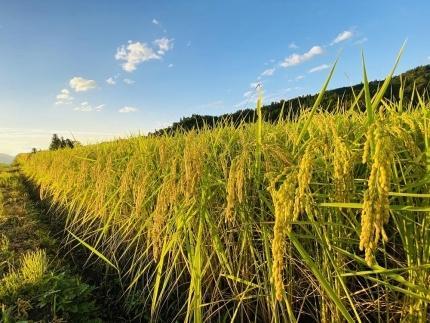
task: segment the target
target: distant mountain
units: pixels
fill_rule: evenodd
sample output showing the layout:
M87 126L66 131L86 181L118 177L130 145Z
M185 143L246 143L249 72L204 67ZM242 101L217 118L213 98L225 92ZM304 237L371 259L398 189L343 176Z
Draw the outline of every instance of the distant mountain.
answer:
M430 65L425 65L414 68L392 78L391 84L384 97L393 100L399 100L399 90L402 84L404 85L403 102L406 104L411 102L415 104L417 99L414 95L414 87L421 94L429 94L430 88ZM251 108L237 111L236 112L219 116L199 115L195 114L189 117L184 117L178 122L173 123L172 126L156 131L150 135L160 135L164 133L173 134L178 131L188 131L194 129L200 129L205 125L212 127L227 120L237 125L243 122L247 123L255 121L255 106ZM277 120L281 117L290 117L298 116L303 108L311 107L315 101L318 93L313 95L307 95L272 103L262 107L263 119L269 122L273 122ZM363 84L361 83L350 87L345 87L328 90L324 95L321 105L326 111L336 111L339 102L341 107L349 107L354 98L363 88ZM369 83L369 88L372 96L379 89L384 81L373 81ZM358 102L358 107L363 110L365 109L364 99Z
M6 164L10 164L14 161L15 157L11 156L6 154L0 153L0 163Z

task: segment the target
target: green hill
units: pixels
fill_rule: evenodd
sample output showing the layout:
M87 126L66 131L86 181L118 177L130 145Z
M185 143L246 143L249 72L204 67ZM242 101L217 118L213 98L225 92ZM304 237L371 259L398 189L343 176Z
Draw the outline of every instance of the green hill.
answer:
M386 93L385 98L393 100L399 100L399 91L402 83L404 87L403 102L406 104L416 100L416 96L413 95L415 87L419 94L430 91L430 65L425 65L414 68L394 77L391 82L391 87ZM236 112L219 116L201 115L195 114L189 117L184 117L178 122L173 123L172 126L155 131L152 135L160 135L164 133L172 134L180 130L187 131L201 128L205 125L211 127L221 122L228 121L232 122L237 125L243 122L253 122L255 119L255 110L252 106L251 108L237 111ZM298 115L303 108L312 106L316 99L318 94L301 96L284 101L274 102L262 107L263 117L266 121L272 122L278 120L282 113L283 117L293 117ZM361 83L350 87L343 87L330 90L326 92L322 101L321 105L325 110L332 111L339 107L348 107L354 100L354 94L357 95L363 89L363 84ZM377 80L369 83L369 86L371 94L375 93L382 84L384 80ZM364 109L364 101L360 100L357 107ZM284 104L284 110L281 109Z

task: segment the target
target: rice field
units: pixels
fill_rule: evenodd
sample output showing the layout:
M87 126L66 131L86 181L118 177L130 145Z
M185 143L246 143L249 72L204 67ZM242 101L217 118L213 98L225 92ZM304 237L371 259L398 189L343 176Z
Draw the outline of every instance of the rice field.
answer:
M21 155L18 160L22 173L38 187L41 199L50 202L64 221L71 243L83 245L109 271L117 274L124 287L124 304L128 310L155 321L216 322L425 322L430 320L430 192L429 101L424 93L416 93L416 105L384 99L393 70L380 90L372 98L369 93L365 67L363 71L364 86L354 102L338 104L338 112L328 113L318 105L333 72L333 68L314 106L304 110L300 116L270 124L259 118L256 123L235 127L227 122L219 127L167 136L137 137L75 148ZM360 105L366 106L366 112L360 112ZM261 112L261 99L256 110Z

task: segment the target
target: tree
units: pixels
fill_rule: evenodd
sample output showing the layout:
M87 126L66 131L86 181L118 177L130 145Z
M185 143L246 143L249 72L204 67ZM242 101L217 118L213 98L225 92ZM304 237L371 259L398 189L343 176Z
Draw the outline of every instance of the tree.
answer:
M53 134L51 141L51 143L49 149L52 150L57 150L61 148L61 140L58 136L57 134Z
M64 137L62 137L60 138L57 134L53 134L51 141L51 143L49 149L52 150L56 150L66 148L73 148L78 145L80 145L80 143L78 141L69 139L69 138L64 139Z

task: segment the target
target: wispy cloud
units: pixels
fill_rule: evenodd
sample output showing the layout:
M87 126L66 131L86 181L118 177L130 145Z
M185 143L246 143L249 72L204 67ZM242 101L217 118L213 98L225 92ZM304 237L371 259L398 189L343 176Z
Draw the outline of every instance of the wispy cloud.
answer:
M241 108L248 107L254 105L258 98L258 91L253 90L255 91L248 91L243 94L244 99L233 106L236 108ZM287 97L288 92L295 90L295 89L294 89L290 87L283 89L272 92L267 93L263 98L265 102L269 102L278 101L282 99L286 99Z
M274 68L269 68L271 69L267 69L263 71L260 75L261 77L264 76L272 76L274 73L276 69Z
M131 79L126 78L122 80L124 81L123 82L126 84L130 85L135 83L135 81Z
M98 112L102 111L105 105L106 104L97 105L99 106L94 106L90 105L87 101L85 101L80 104L80 105L75 107L74 109L75 111L84 112L89 112L93 111Z
M122 108L118 110L118 112L123 113L130 113L138 111L138 109L134 107L129 106L126 106L122 107Z
M286 68L292 66L298 65L314 57L323 53L323 51L322 47L318 46L313 46L309 51L302 54L297 54L295 53L291 55L284 59L284 61L280 64L281 66Z
M244 108L245 106L249 106L254 102L257 100L257 94L255 93L251 93L253 94L247 97L241 101L235 104L234 105L233 107L237 109Z
M106 83L108 83L110 85L115 85L116 83L115 79L112 77L108 77L110 78L106 79Z
M169 65L168 63L168 68L171 68L175 65L171 63Z
M300 47L296 45L295 42L292 42L287 46L291 49L297 49Z
M335 39L334 39L330 45L333 45L347 40L353 37L354 35L355 34L351 31L349 29L338 34Z
M154 18L152 20L152 24L156 25L157 26L161 29L162 29L164 33L167 33L167 31L163 26L162 24L158 19Z
M94 88L96 88L97 85L96 81L83 78L84 77L73 77L69 82L69 86L76 92L84 92Z
M368 38L366 37L364 37L354 42L354 45L359 45L364 43L368 41Z
M123 61L122 66L123 70L127 72L132 72L136 69L138 65L146 61L152 60L156 60L161 59L161 55L159 54L152 48L145 43L137 42L133 42L129 41L128 45L123 45L118 48L115 56L115 60Z
M327 64L321 64L321 65L311 68L308 72L308 73L312 73L324 70L329 68L330 66Z
M295 80L301 80L305 78L305 76L304 75L300 75L296 77Z
M70 91L67 89L62 89L58 95L56 96L56 100L55 105L67 104L71 104L74 98L70 95Z
M247 97L246 98L251 96L254 92L255 91L246 91L243 95L243 97Z
M169 39L165 37L162 38L154 40L154 44L158 47L158 51L156 52L160 55L163 55L168 51L172 49L174 44L173 43L173 39Z

